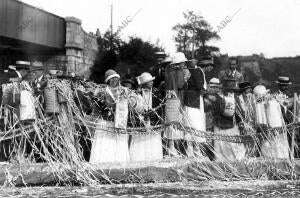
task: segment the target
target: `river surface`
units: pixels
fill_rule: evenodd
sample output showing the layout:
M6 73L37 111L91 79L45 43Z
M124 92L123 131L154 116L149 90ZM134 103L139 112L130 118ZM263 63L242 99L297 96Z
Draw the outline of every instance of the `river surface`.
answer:
M44 198L53 197L76 197L80 198L91 197L102 197L106 198L115 197L134 197L138 198L151 197L164 197L168 198L175 197L239 197L287 197L296 198L300 197L300 181L264 181L254 180L252 181L230 181L222 182L220 181L194 182L153 184L137 184L103 185L96 187L4 187L0 188L0 197L46 197Z

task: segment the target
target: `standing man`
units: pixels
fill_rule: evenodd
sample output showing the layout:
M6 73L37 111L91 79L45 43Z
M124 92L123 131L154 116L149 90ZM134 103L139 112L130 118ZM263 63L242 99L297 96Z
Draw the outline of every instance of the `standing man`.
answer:
M293 96L289 88L292 83L289 78L290 77L283 76L279 76L276 82L275 80L276 85L277 83L278 88L278 92L283 94L288 97L293 97Z
M229 61L229 68L220 72L219 74L219 78L221 82L226 79L233 79L237 81L239 84L239 82L243 82L244 80L244 79L243 75L239 72L237 70L237 66L238 62L237 58L230 58Z
M279 76L276 82L275 80L276 85L277 83L278 89L278 90L276 94L276 98L280 105L283 118L286 125L292 123L294 118L293 112L294 102L294 97L292 92L290 89L290 85L291 87L292 83L289 78L290 77L284 76ZM291 133L288 133L287 135L290 148L291 149L293 145L292 144L292 140L293 138ZM296 135L295 142L299 142L299 136L297 132ZM298 146L297 148L296 146L297 151L295 152L299 152Z
M289 124L293 122L293 114L292 116L293 108L293 94L290 89L290 86L292 83L289 78L290 77L283 76L279 76L277 81L274 82L278 85L278 90L276 94L276 98L279 103L281 104L281 108L285 124Z
M25 80L29 77L30 71L30 62L24 61L17 61L16 64L16 71L17 69L16 73L18 74L19 78L23 79L21 80Z

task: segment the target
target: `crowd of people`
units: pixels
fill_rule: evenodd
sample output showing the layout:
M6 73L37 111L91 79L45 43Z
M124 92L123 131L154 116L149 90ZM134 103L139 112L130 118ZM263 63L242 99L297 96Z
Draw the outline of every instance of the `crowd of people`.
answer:
M105 85L84 93L85 97L80 102L89 97L95 99L100 113L97 125L102 127L96 127L92 140L89 161L93 163L114 162L146 162L160 160L166 157L193 157L201 160L230 161L241 160L248 157L257 157L281 159L289 159L293 142L291 132L282 129L295 121L293 110L294 102L288 88L291 83L288 77L278 76L278 90L271 93L263 84L254 86L249 82L244 80L243 75L237 71L238 60L235 58L229 59L229 67L218 75L207 82L206 75L214 69L214 63L212 57L204 57L200 60L188 60L183 53L179 52L169 58L164 70L164 80L158 83L157 87L153 87L156 77L145 71L139 76L122 78L117 72L111 69L105 72ZM216 135L235 136L259 133L267 133L273 128L271 135L262 140L249 143L236 143L219 140L211 140L199 135L198 131ZM0 84L22 81L30 74L30 62L18 61L16 66L10 66L5 73L5 80ZM40 89L49 76L41 75L31 80L32 86ZM86 111L91 110L88 99L84 106L89 106ZM155 126L163 126L156 130ZM130 127L131 133L126 132Z
M200 60L187 60L184 54L179 52L172 57L164 69L164 81L160 82L157 88L152 87L155 77L146 72L135 78L126 78L121 80L120 75L112 70L107 71L105 81L108 85L107 91L113 100L108 106L114 105L113 111L114 119L104 119L99 122L104 125L124 128L128 127L143 126L149 131L145 134L123 135L106 132L102 130L95 131L99 135L93 143L92 156L92 162L119 162L160 160L167 156L178 157L196 157L200 160L232 161L241 160L247 157L257 157L286 159L290 157L291 143L291 133L286 130L279 130L280 127L284 127L293 122L293 103L288 87L291 83L288 77L282 76L278 77L278 90L271 94L263 84L254 86L249 82L244 80L243 75L237 71L237 59L233 58L229 60L229 66L227 70L220 72L219 76L212 78L207 84L205 75L213 70L214 66L213 59L207 56ZM197 135L197 131L205 131L220 135L237 136L245 134L266 133L272 129L276 129L271 136L262 141L251 143L235 143L218 140L211 141L201 136ZM151 131L151 127L160 124L164 124L164 131ZM100 94L96 91L95 95L99 97ZM107 157L100 154L106 153ZM179 127L178 124L186 128ZM185 130L188 128L193 130Z

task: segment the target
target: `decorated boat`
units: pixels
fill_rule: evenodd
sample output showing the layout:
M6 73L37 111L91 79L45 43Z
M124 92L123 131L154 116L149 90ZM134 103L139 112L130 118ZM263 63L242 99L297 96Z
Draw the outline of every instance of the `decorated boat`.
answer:
M147 125L127 127L119 127L105 120L103 112L107 110L99 107L105 98L107 86L84 82L72 82L68 80L59 80L55 79L49 81L45 90L32 90L27 83L6 85L3 105L1 109L1 131L0 135L1 153L0 184L8 186L23 185L81 184L88 185L123 183L177 182L190 181L219 180L231 181L256 179L261 180L298 180L300 176L300 161L294 158L293 149L289 149L286 155L278 157L266 157L259 149L271 142L271 146L276 147L276 138L282 134L292 133L298 130L298 122L273 126L264 128L254 133L249 123L243 123L249 128L245 133L237 135L227 135L205 131L197 130L179 121L178 116L171 119L167 122L151 126ZM179 157L171 157L165 154L164 159L143 161L132 161L125 149L130 149L130 137L137 135L161 134L169 127L185 133L193 134L193 138L203 138L207 140L207 146L213 147L212 142L217 141L235 144L244 144L247 149L247 154L242 159L234 161L224 160L205 160L199 156L187 157L184 153ZM142 108L136 101L140 101L136 93L127 92L130 99L134 99L128 111L135 111ZM108 148L119 147L112 153L103 153ZM105 133L106 142L101 142L102 137ZM257 151L257 155L252 154Z

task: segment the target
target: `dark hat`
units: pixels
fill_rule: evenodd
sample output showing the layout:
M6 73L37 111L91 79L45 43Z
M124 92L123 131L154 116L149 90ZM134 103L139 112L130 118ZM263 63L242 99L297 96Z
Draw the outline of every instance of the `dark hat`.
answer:
M208 56L204 56L206 57L203 57L200 59L198 63L201 67L214 66L214 62L212 57Z
M136 84L134 80L130 78L126 78L121 82L124 83L129 83L133 85L135 85Z
M238 84L240 91L241 91L245 90L249 88L253 89L253 85L249 82L247 81L243 81L245 82L242 82Z
M223 80L222 81L222 87L224 90L228 90L237 91L239 90L237 82L235 79L225 79Z
M289 78L290 77L280 76L279 76L277 81L274 82L277 83L279 85L291 85L292 83Z

